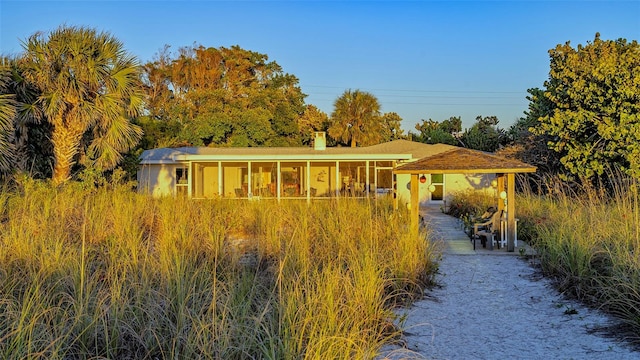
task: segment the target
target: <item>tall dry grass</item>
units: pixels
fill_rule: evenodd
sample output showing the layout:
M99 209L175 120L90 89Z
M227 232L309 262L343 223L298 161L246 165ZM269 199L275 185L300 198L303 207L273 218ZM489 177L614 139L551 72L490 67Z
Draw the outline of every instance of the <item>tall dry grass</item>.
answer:
M576 297L587 303L612 313L628 325L634 340L640 342L640 213L639 182L619 173L611 173L612 182L606 191L588 189L578 194L574 188L555 186L553 193L541 195L526 191L518 195L516 201L516 215L519 219L518 236L535 247L544 273L555 280L559 290ZM467 197L465 202L473 202L473 198Z
M578 197L561 191L552 197L547 196L544 200L530 195L522 198L524 206L536 209L537 214L531 213L530 221L536 225L537 238L535 244L540 255L543 270L557 280L560 289L578 297L584 301L614 314L630 326L635 340L640 340L640 212L638 190L638 182L616 173L612 187L608 193L593 191Z
M113 358L124 359L193 358L227 359L372 358L382 345L398 335L391 308L429 282L434 271L434 250L423 234L411 233L406 213L392 211L389 203L344 199L307 204L303 202L193 201L177 198L152 199L117 186L94 189L73 183L59 188L24 179L19 190L0 190L0 358Z

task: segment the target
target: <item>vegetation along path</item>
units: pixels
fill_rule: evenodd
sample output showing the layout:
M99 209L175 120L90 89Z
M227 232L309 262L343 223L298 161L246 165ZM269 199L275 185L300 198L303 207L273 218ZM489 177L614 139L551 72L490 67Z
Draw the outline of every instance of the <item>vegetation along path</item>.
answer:
M437 279L439 286L425 293L425 298L417 302L410 308L398 312L404 319L404 347L386 347L383 359L492 359L496 358L539 359L638 359L640 354L618 340L604 335L604 327L612 324L613 319L598 311L587 308L557 292L533 265L532 261L520 256L517 248L515 254L501 250L488 251L480 246L474 251L471 243L459 226L457 219L441 213L430 212L424 215L437 240L443 242L444 248Z

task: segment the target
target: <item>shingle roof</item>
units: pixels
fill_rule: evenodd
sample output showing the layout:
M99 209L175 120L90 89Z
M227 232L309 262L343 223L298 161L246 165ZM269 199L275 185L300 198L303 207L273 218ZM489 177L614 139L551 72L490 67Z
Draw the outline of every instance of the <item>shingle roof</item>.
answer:
M451 150L457 148L454 146L443 144L428 144L406 140L396 140L362 148L367 150L371 153L410 153L414 159L417 159Z
M389 142L366 147L328 147L324 150L316 150L311 147L223 147L219 148L199 147L165 148L146 150L141 156L142 163L173 163L177 160L181 160L206 157L211 156L212 160L218 157L232 157L247 158L254 156L279 158L277 157L296 156L312 159L321 156L326 158L348 156L355 158L376 155L398 155L397 160L410 158L419 160L399 166L394 172L401 174L405 173L503 173L510 172L514 173L535 172L536 168L528 164L515 160L484 152L442 144L427 144L405 140L396 140Z
M170 162L180 156L198 155L203 156L211 155L213 159L217 156L229 156L248 157L257 155L264 156L273 156L274 158L285 155L290 156L294 155L307 156L311 157L320 155L329 157L335 155L345 156L346 155L352 155L356 157L359 155L385 154L383 155L402 154L410 154L412 159L416 159L446 151L456 148L450 145L438 144L434 145L404 140L397 140L389 142L365 147L328 147L324 150L316 150L312 147L197 147L163 148L147 150L142 153L141 158L142 162L158 162L165 161Z
M432 173L519 173L536 172L536 167L517 160L505 158L497 155L470 149L453 147L453 149L440 153L422 158L416 161L399 166L394 172L401 174Z

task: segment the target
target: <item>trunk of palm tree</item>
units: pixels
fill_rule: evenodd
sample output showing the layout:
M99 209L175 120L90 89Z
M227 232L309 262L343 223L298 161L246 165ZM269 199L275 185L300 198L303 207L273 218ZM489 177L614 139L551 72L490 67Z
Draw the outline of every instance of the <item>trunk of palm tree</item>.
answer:
M67 127L59 123L55 126L52 133L52 137L51 141L53 146L54 158L54 166L52 180L53 184L57 186L70 179L71 175L71 166L75 163L74 158L78 154L78 149L82 135L82 130Z

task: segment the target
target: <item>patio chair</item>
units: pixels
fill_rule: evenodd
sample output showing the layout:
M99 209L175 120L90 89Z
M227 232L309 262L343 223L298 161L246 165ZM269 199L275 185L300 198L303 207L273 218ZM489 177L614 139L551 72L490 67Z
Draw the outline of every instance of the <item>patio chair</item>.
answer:
M489 206L486 211L478 218L477 219L478 222L485 222L491 219L492 216L497 212L497 208L493 206Z
M500 229L500 222L502 215L503 211L495 211L488 220L478 223L474 224L472 240L473 242L473 249L476 250L476 239L481 239L482 246L486 248L486 242L489 242L489 249L493 250L494 241L500 249L500 243L498 240L498 233ZM482 241L482 237L486 238L486 240Z

